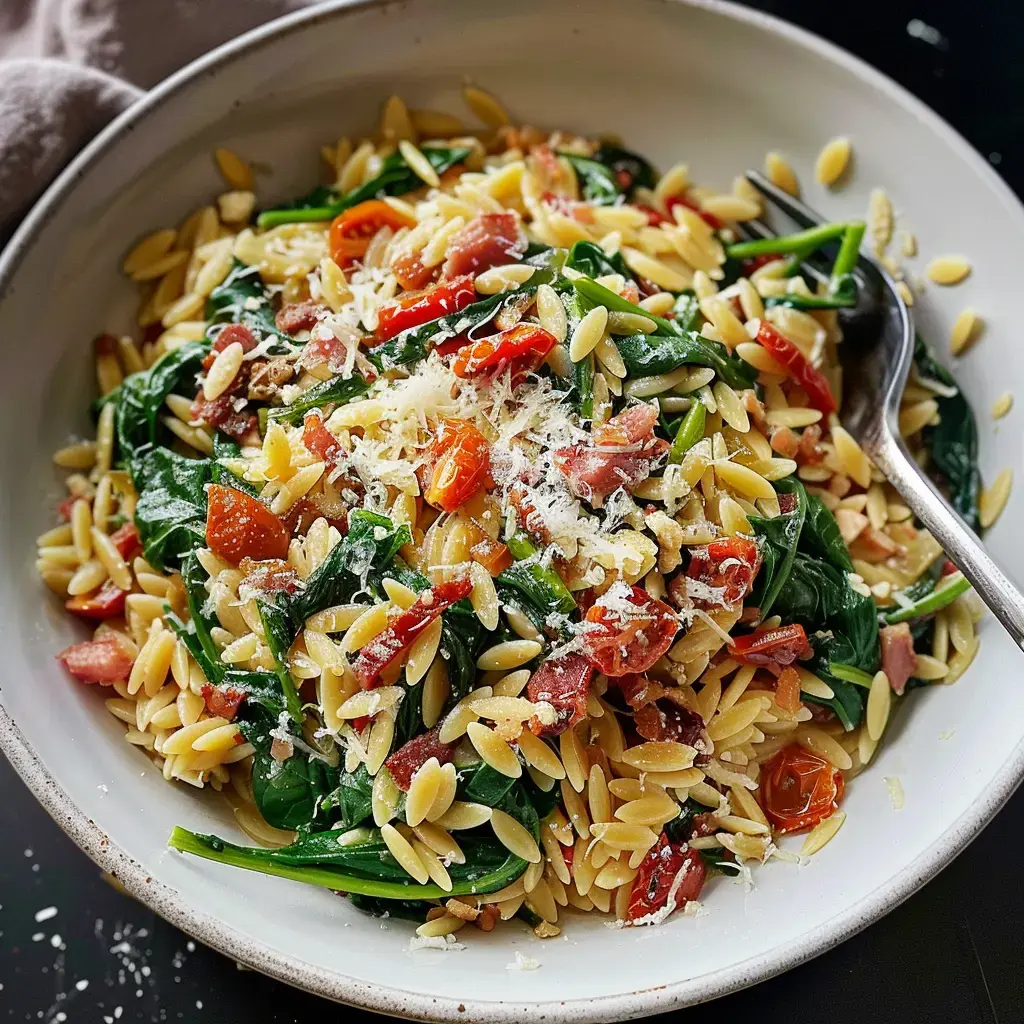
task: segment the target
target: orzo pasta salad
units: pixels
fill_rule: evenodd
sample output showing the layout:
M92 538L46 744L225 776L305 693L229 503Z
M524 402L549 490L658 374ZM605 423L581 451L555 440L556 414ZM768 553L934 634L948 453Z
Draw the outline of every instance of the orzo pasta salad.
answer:
M681 164L663 174L616 142L510 125L495 100L471 87L466 96L488 128L470 133L454 118L388 101L377 137L324 148L334 179L286 207L259 210L248 163L224 149L215 158L231 189L174 227L148 234L125 259L124 271L144 288L137 332L97 339L96 437L58 452L69 490L60 525L39 539L42 578L95 633L57 656L72 678L102 687L107 707L168 780L220 790L256 847L175 829L171 846L215 861L330 888L367 911L414 918L421 937L442 943L462 927L522 917L542 936L556 935L567 911L600 911L627 925L654 923L698 901L713 875L750 877L750 865L801 856L776 845L788 833L808 833L801 854L821 848L842 825L844 789L875 753L893 709L913 687L958 678L976 654L978 606L967 585L841 425L838 310L855 299L851 268L865 224L836 223L807 236L744 242L741 225L761 211L742 179L728 195L693 185ZM921 343L904 404L904 431L968 520L978 522L975 420L950 376ZM812 288L800 269L812 248L836 256L830 284Z

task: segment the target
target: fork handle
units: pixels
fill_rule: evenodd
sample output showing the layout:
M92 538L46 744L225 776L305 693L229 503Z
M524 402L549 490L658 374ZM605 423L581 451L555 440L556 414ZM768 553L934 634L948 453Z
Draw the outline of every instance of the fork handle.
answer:
M910 508L967 578L983 601L1019 646L1024 649L1024 595L1008 578L992 558L978 537L951 507L935 486L924 474L910 455L903 441L890 430L885 430L881 445L873 446L872 457L878 467L900 494Z

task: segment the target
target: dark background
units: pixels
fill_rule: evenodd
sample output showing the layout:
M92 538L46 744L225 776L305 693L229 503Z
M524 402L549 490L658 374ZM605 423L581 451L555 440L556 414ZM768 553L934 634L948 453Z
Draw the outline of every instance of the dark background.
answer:
M105 882L95 867L45 815L4 760L0 758L0 1020L89 1024L185 1020L194 1024L298 1024L328 1013L331 1019L370 1020L372 1015L335 1007L236 966L233 962L198 945ZM901 1024L953 1020L961 1024L1007 1024L1024 1021L1024 956L1020 935L1024 904L1015 836L1024 831L1024 791L1010 803L971 848L922 891L865 932L800 968L705 1008L678 1012L680 1018L714 1014L716 1020L821 1021L837 1024L882 1020ZM780 0L752 4L825 36L878 66L943 115L983 153L1019 194L1024 194L1024 7L1019 0L976 0L971 5L934 0L864 0L841 4L826 0ZM37 923L37 911L57 906L57 916Z

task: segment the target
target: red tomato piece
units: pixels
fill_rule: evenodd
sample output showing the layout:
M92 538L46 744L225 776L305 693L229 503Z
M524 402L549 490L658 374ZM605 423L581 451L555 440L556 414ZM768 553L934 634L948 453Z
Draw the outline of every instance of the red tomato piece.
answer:
M720 229L723 225L722 221L714 215L705 212L700 208L699 204L682 195L670 196L664 201L670 217L671 217L674 206L681 205L697 213L699 217L712 228L716 230Z
M257 342L255 337L248 327L241 324L232 323L226 325L220 330L212 344L211 350L204 358L202 362L203 369L209 369L217 355L231 344L236 342L242 345L244 351L248 352L256 347Z
M742 663L751 665L784 667L799 659L805 659L811 656L813 652L809 643L803 626L798 623L774 628L760 629L748 634L734 638L728 649L730 656Z
M70 598L65 602L65 608L74 614L87 619L98 620L108 619L123 614L127 593L116 586L113 581L107 579L98 590L90 594L77 595Z
M760 779L760 805L776 833L799 832L809 830L833 813L837 808L844 789L843 775L824 759L796 744L790 744L761 766Z
M330 466L334 466L337 462L342 449L339 441L325 425L322 416L317 412L310 412L305 416L303 430L303 444L311 453Z
M532 719L530 725L532 732L538 736L557 735L576 725L585 715L590 684L595 670L587 658L579 654L570 654L563 657L544 661L531 677L527 685L527 698L534 702L543 701L552 705L556 712L556 721L550 725L544 725L536 718Z
M142 546L138 531L134 523L129 520L110 535L110 539L123 559L127 561L140 552Z
M75 503L79 498L75 495L71 495L60 501L57 506L57 514L62 521L66 522L70 520L72 509Z
M826 416L836 410L836 404L827 379L818 370L814 368L795 344L787 339L771 324L762 318L756 339L771 356L788 369L793 378L806 393L811 406L821 411Z
M432 278L436 268L428 268L423 265L420 258L420 252L402 254L392 261L391 268L394 275L400 286L407 291L415 291L425 288Z
M326 305L309 300L286 304L277 312L275 319L278 330L287 334L293 334L301 330L311 330L317 322L321 314L329 311Z
M407 330L459 311L475 301L476 295L471 274L438 283L422 291L405 295L396 301L380 308L378 315L378 325L374 336L378 342L383 342Z
M620 582L614 584L586 613L585 621L594 625L582 634L584 652L594 666L610 678L647 671L667 652L679 628L679 621L669 606L654 598L641 588Z
M428 504L452 513L476 494L488 482L490 461L488 442L472 422L455 419L444 419L440 433L428 450L428 460L433 462L429 485L424 496Z
M385 764L397 786L404 792L408 791L416 771L431 757L435 757L441 765L453 760L454 745L443 743L438 739L440 727L436 726L431 730L414 737L387 758Z
M743 275L749 277L762 267L781 258L781 254L775 253L767 253L742 260L742 271Z
M706 878L706 867L698 851L691 849L684 843L672 843L666 834L662 833L657 844L651 849L641 863L633 883L627 913L627 921L638 923L667 908L669 913L698 898Z
M508 369L512 370L513 381L518 382L539 368L545 358L557 342L556 338L543 328L530 324L520 324L491 338L485 338L460 348L451 365L452 371L461 378L467 378L482 374L499 374Z
M452 278L463 275L476 275L490 268L519 260L526 251L527 241L518 213L508 212L481 214L469 221L449 242L447 257L443 267L443 277Z
M353 664L353 671L363 690L374 688L382 684L381 674L394 659L417 639L432 621L453 604L469 595L473 585L467 578L443 582L420 594L413 605L393 617L386 629L360 650Z
M792 666L786 666L780 673L776 680L775 701L779 708L793 714L799 711L801 704L800 675Z
M275 558L284 559L288 551L289 533L284 523L259 500L239 490L212 483L208 488L208 506L206 532L206 544L219 557L235 566L245 557L258 561Z
M108 685L127 680L134 663L134 658L123 641L113 634L107 634L96 639L73 644L58 654L57 658L74 678L84 683Z
M207 711L212 715L221 717L231 722L246 697L245 691L230 687L218 687L207 683L202 686L201 692Z
M382 227L389 227L395 230L416 225L414 219L399 211L383 200L373 199L358 204L344 211L332 222L329 235L329 245L332 259L343 269L364 257L371 240Z
M686 571L687 578L722 592L721 601L722 605L731 605L743 599L750 591L761 565L761 550L753 540L737 537L730 537L714 541L707 545L691 549L691 558ZM695 603L716 603L694 594Z

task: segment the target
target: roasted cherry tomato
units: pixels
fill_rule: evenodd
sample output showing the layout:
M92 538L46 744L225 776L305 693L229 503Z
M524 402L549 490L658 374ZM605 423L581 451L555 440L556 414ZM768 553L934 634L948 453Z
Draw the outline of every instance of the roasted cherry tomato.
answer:
M123 614L127 593L116 586L109 578L95 593L73 596L64 603L67 610L86 619L101 620Z
M760 767L760 803L774 830L783 833L798 832L810 829L836 811L844 789L843 775L824 759L795 743L786 747Z
M448 512L455 511L476 494L485 484L489 476L489 445L480 431L469 420L447 419L442 422L441 430L428 452L428 459L434 464L424 497L429 504Z
M740 662L752 665L782 667L790 665L796 660L808 658L813 653L809 643L803 626L798 623L774 628L760 629L748 634L734 638L728 649L730 656Z
M360 650L352 666L355 677L363 689L371 689L383 684L382 673L395 658L418 638L432 621L453 604L469 595L472 590L472 584L467 577L442 583L422 593L410 607L394 616L385 630Z
M584 652L595 667L610 678L647 671L667 652L679 628L679 622L669 606L651 596L639 587L616 582L588 611L585 620L596 625L582 634Z
M532 731L537 735L557 735L574 726L585 717L590 684L595 670L587 658L579 654L571 653L558 658L545 660L532 675L527 686L527 698L534 702L545 702L551 704L557 714L554 723L545 725L535 718L530 723Z
M420 251L412 253L403 253L392 260L391 268L396 279L402 288L407 291L415 291L425 288L433 276L437 267L426 267L422 264Z
M754 541L738 537L728 537L713 541L705 546L692 549L690 561L686 571L687 578L703 583L712 588L721 590L723 604L732 604L743 599L749 592L760 567L761 561L760 549Z
M508 369L512 370L513 380L522 380L528 373L536 371L557 342L556 338L543 328L530 324L520 324L497 335L468 344L459 349L451 365L452 370L458 377L467 378L482 374L501 373Z
M818 370L814 368L795 344L787 339L771 324L762 318L756 339L766 351L778 362L787 368L794 379L806 393L810 404L827 416L836 410L836 403L827 380Z
M377 341L383 342L406 330L459 311L474 301L476 297L472 275L467 275L438 283L422 291L408 294L380 309L375 337Z
M373 199L358 204L344 211L332 221L329 237L329 245L332 258L343 269L364 257L371 239L383 227L387 226L394 230L415 225L415 220L382 200Z
M632 886L626 918L633 923L649 918L665 908L672 898L671 910L679 909L698 897L708 873L698 850L690 849L686 843L674 843L663 833L641 863Z
M141 553L142 547L141 540L137 529L133 521L129 520L117 529L110 537L111 541L117 549L123 559L128 560Z
M288 550L289 532L284 523L259 500L239 490L212 483L208 489L208 506L206 532L206 544L219 557L235 566L245 557L258 561L272 558L285 559Z
M206 708L210 715L224 718L229 722L233 720L239 708L246 698L246 692L229 686L223 687L214 686L208 683L202 686L201 692ZM237 742L241 742L240 735Z

